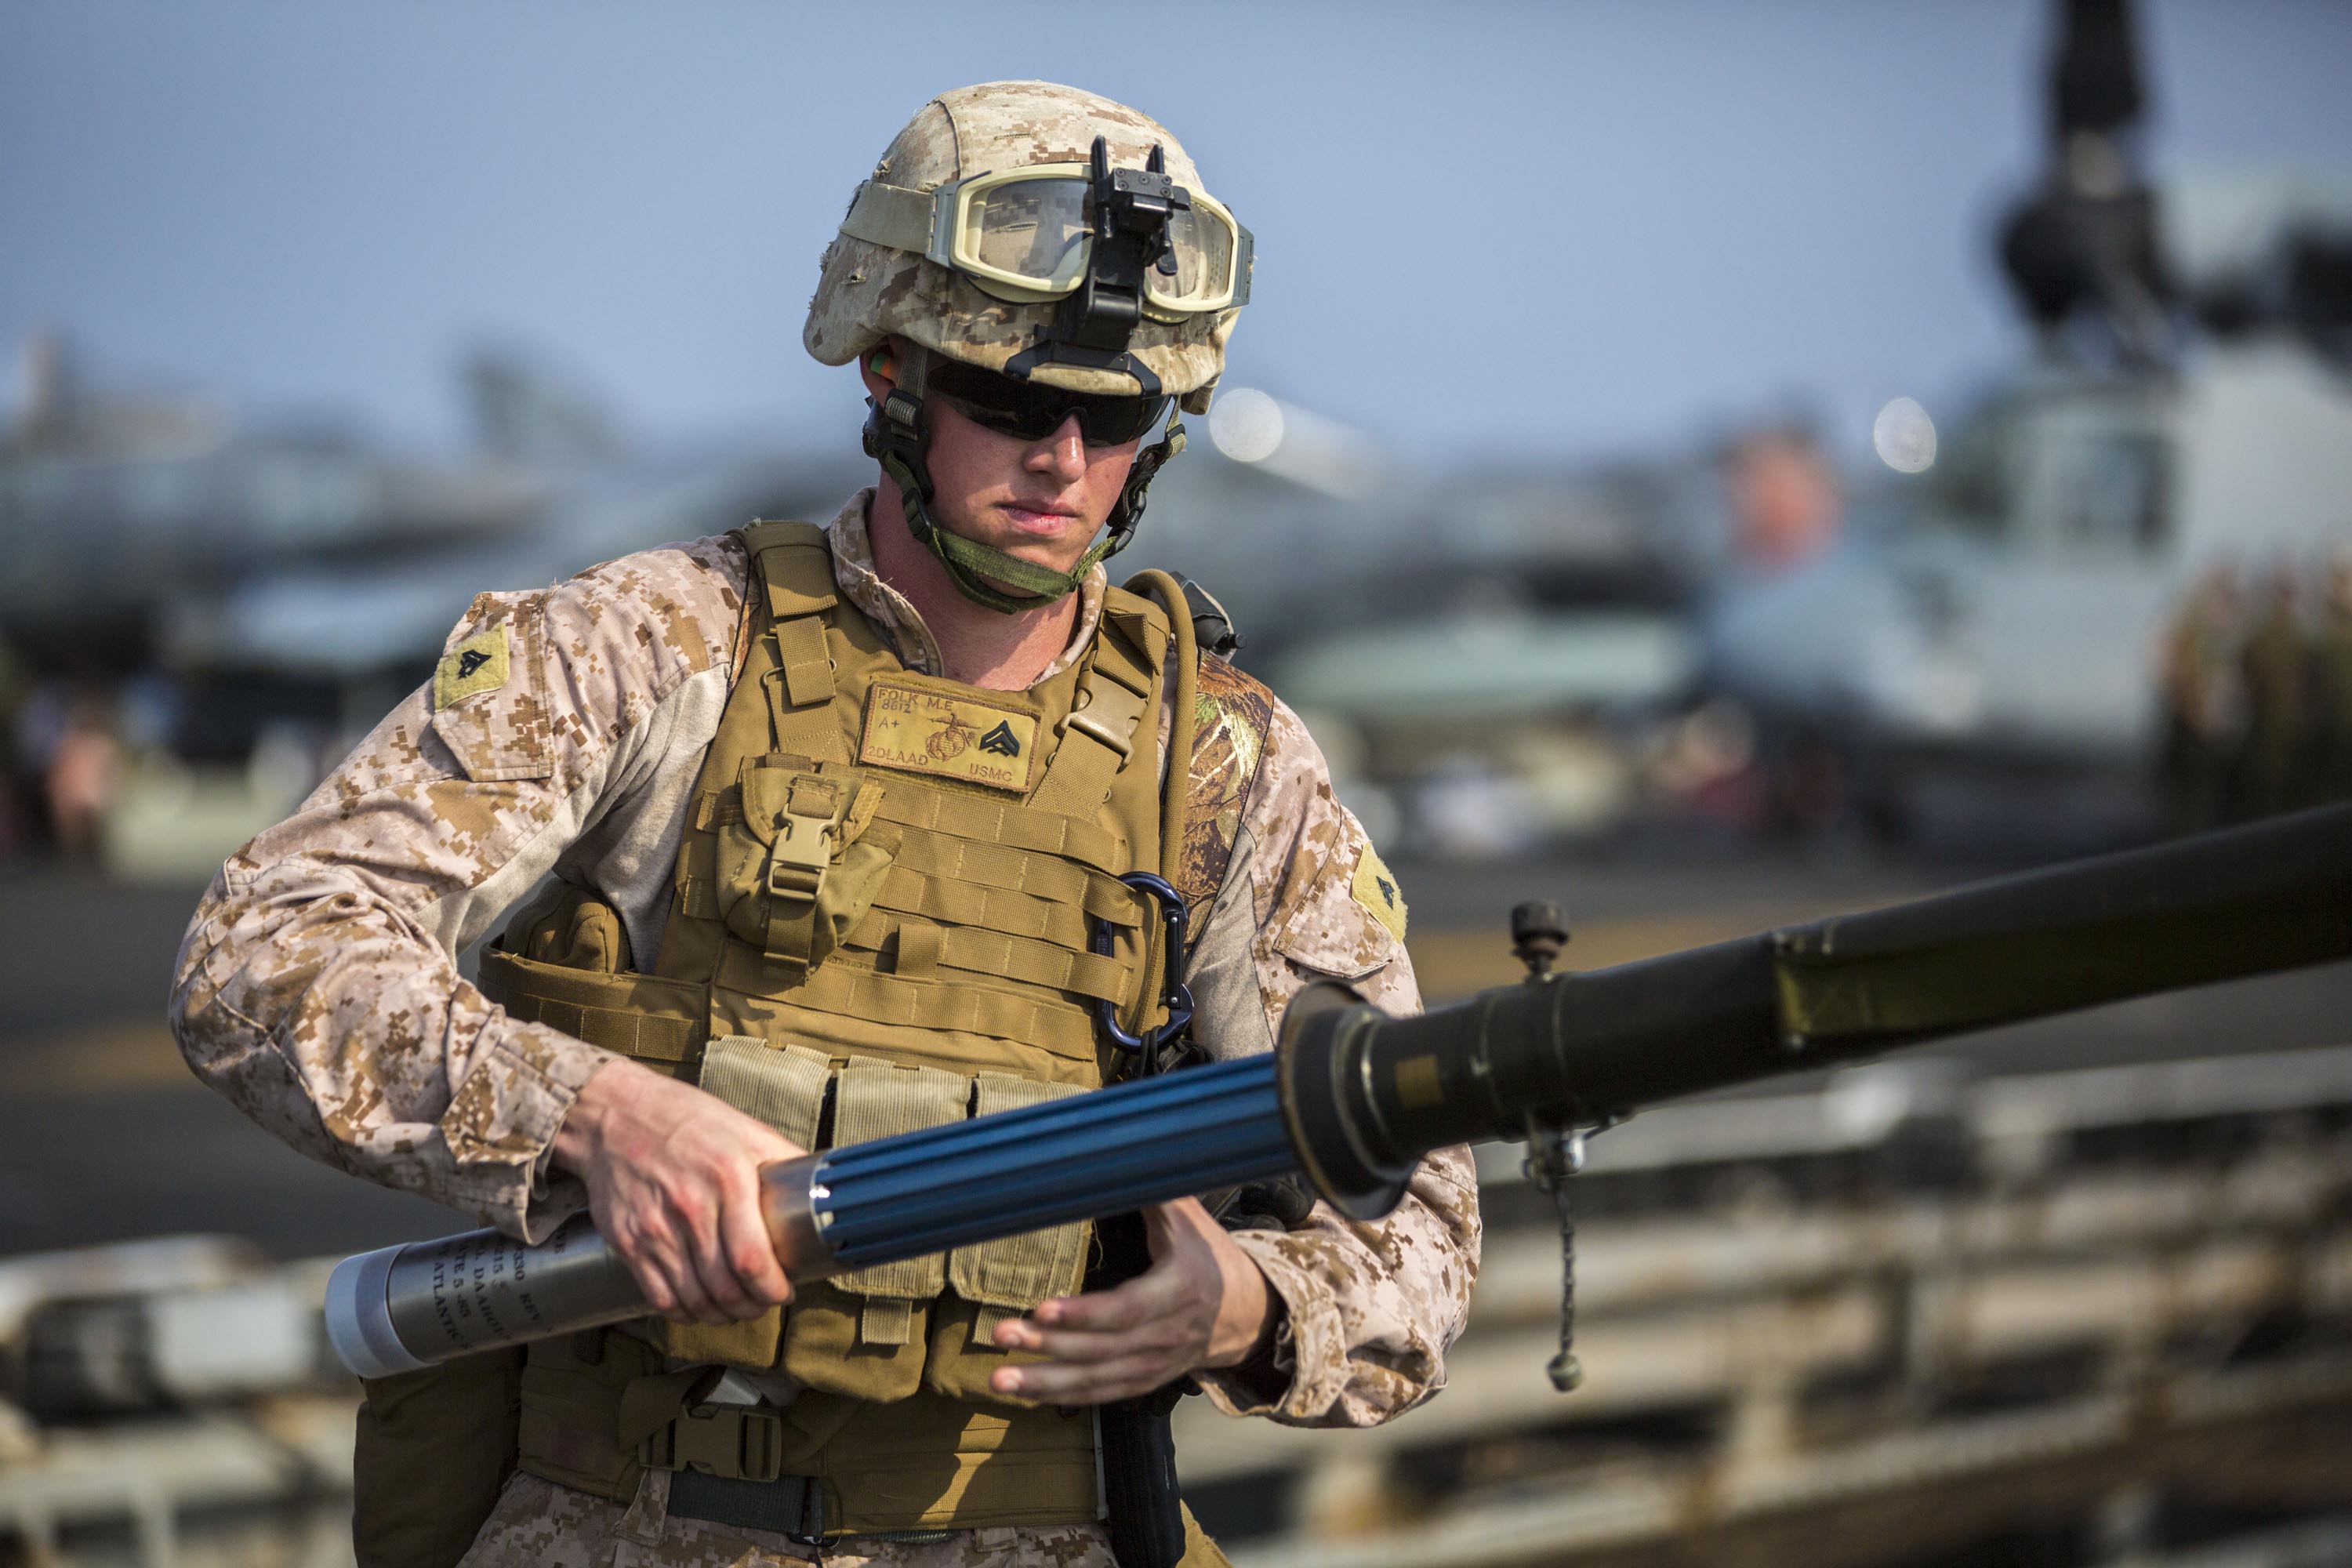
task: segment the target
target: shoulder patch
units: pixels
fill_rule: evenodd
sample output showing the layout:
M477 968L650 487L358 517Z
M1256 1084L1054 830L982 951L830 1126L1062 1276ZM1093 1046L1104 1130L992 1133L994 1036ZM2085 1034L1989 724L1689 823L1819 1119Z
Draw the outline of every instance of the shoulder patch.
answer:
M1351 896L1401 943L1406 939L1407 910L1399 884L1372 846L1367 841L1360 858L1350 886Z
M447 644L430 686L433 730L451 750L467 777L478 782L544 779L554 773L554 731L544 671L546 592L479 595Z
M467 699L502 687L511 673L507 625L502 621L450 648L437 663L433 682L433 705L436 711L446 710Z

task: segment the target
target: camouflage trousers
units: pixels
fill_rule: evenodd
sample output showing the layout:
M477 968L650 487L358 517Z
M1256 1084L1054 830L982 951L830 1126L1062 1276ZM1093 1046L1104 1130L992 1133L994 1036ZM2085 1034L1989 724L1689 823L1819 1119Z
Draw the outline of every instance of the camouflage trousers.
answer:
M458 1568L790 1568L814 1562L831 1568L1115 1568L1108 1540L1099 1524L981 1529L957 1532L944 1542L914 1544L847 1539L820 1550L780 1534L667 1514L667 1473L653 1471L627 1508L521 1473L511 1479Z

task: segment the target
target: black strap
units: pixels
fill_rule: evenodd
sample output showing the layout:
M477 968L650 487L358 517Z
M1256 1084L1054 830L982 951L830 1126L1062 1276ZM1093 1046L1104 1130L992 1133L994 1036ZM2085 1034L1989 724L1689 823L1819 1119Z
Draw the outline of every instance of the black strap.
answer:
M1105 1527L1118 1568L1177 1568L1185 1552L1185 1535L1169 1407L1150 1396L1102 1405L1099 1411L1100 1450L1107 1514Z
M824 1495L820 1478L783 1474L772 1481L722 1478L690 1469L675 1472L671 1479L667 1510L670 1514L782 1534L807 1543L822 1541L825 1527Z

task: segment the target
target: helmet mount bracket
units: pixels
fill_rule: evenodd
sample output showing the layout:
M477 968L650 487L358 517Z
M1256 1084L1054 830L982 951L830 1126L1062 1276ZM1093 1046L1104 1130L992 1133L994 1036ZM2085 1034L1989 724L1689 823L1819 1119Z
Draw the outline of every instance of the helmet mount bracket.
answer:
M1106 353L1123 353L1142 316L1146 271L1155 270L1172 279L1178 268L1169 226L1176 214L1192 208L1191 194L1177 186L1167 173L1164 148L1155 143L1142 171L1112 168L1106 138L1097 134L1091 144L1089 218L1092 238L1087 275L1076 290L1063 300L1055 314L1054 337L1071 346Z
M1041 363L1064 363L1128 374L1136 381L1139 396L1160 395L1160 379L1128 351L1134 330L1142 321L1146 272L1153 270L1172 278L1178 268L1171 226L1175 214L1192 209L1192 195L1166 173L1165 147L1154 143L1142 170L1112 168L1106 137L1097 135L1091 145L1088 216L1091 242L1087 273L1076 290L1059 302L1049 331L1003 367L1006 374L1024 380Z

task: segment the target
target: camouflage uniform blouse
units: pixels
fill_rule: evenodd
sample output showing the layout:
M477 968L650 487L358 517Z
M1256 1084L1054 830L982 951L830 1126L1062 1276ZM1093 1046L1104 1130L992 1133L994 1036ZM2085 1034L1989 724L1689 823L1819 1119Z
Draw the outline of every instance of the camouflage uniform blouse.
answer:
M515 1022L461 976L456 959L546 873L596 890L620 910L640 968L651 968L667 911L684 812L744 647L746 560L730 535L653 549L600 566L548 591L480 595L449 646L504 622L515 665L495 698L434 712L428 686L393 711L289 817L230 857L204 896L177 959L173 1003L175 1036L195 1073L278 1138L324 1163L427 1196L533 1240L586 1205L583 1184L550 1165L551 1141L579 1089L608 1053L543 1026ZM1443 1352L1462 1329L1477 1263L1480 1227L1468 1152L1455 1148L1424 1161L1402 1207L1378 1226L1350 1225L1322 1205L1301 1230L1236 1234L1282 1300L1290 1384L1276 1402L1211 1373L1200 1378L1219 1407L1299 1425L1370 1426L1414 1405L1443 1385ZM1333 799L1324 759L1294 712L1275 701L1252 786L1198 827L1232 842L1231 865L1195 942L1196 1035L1222 1058L1269 1049L1281 1007L1313 976L1344 974L1392 1013L1420 1005L1397 912L1376 910L1355 892L1367 845L1357 821ZM872 570L862 491L831 525L839 587L919 672L940 673L939 649L910 605ZM1085 587L1072 645L1039 679L1064 668L1096 633L1105 588L1099 567ZM1251 733L1205 714L1208 745L1251 744ZM1254 683L1234 681L1238 700L1267 701Z

